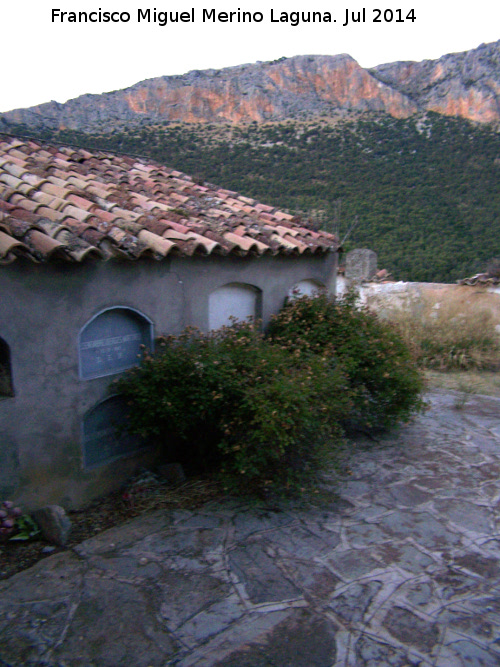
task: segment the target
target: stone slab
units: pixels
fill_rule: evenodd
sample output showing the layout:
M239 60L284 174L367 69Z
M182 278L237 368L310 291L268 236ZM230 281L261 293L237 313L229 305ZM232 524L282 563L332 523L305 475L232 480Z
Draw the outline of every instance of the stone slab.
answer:
M195 510L156 511L92 538L71 550L55 554L0 584L0 661L14 667L37 665L48 667L222 667L383 667L458 667L500 665L500 480L500 448L491 428L499 403L475 397L458 412L451 396L433 395L430 410L389 437L358 444L352 479L330 470L323 480L328 492L313 503L250 504L243 499L227 498Z

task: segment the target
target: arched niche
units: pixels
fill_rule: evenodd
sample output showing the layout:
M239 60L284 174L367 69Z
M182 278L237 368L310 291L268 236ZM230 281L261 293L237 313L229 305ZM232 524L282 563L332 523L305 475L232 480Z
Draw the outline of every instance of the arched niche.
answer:
M153 342L152 322L138 311L125 307L114 307L101 312L90 320L83 328L79 336L79 348L80 378L85 379L91 379L119 373L139 363L141 354L141 344L151 350Z
M214 330L231 324L231 318L235 318L243 322L249 318L259 318L261 314L261 291L257 288L251 285L242 283L229 283L218 288L209 295L209 329Z
M146 442L139 436L127 433L123 427L126 422L127 407L122 395L113 395L101 401L86 413L83 419L82 428L83 461L85 468L91 468L108 463L115 459L132 454L146 446Z
M14 396L13 382L12 378L11 361L10 348L6 341L2 338L0 338L0 399Z
M295 284L289 291L288 296L289 300L306 296L314 296L321 292L326 287L321 283L312 279L305 279Z

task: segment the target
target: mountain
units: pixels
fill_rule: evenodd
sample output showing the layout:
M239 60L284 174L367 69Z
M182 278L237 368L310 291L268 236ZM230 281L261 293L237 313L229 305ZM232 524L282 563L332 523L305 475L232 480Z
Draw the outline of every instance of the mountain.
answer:
M376 78L383 84L397 90L422 110L432 111L449 116L457 116L480 122L489 122L498 121L500 117L500 41L488 44L483 44L476 49L466 52L446 55L437 60L425 60L419 63L411 62L399 62L381 65L368 71Z
M406 118L416 113L430 110L446 115L459 116L479 122L500 121L500 40L467 52L447 55L433 61L391 63L364 70L350 55L324 56L298 56L265 63L248 64L219 70L192 71L184 75L154 78L138 83L127 89L96 95L83 95L62 104L53 101L30 108L11 111L0 115L0 125L19 124L41 129L69 129L87 132L110 131L121 126L165 122L240 123L274 121L346 115L350 112L385 112L396 118Z
M463 53L451 54L434 61L392 63L365 70L349 56L303 56L218 70L194 71L182 76L154 78L124 90L100 95L85 95L64 104L52 103L2 114L5 131L88 148L144 155L193 175L197 182L216 183L304 217L305 223L348 236L344 247L370 247L379 254L379 263L400 280L450 282L484 270L488 260L500 254L500 41Z

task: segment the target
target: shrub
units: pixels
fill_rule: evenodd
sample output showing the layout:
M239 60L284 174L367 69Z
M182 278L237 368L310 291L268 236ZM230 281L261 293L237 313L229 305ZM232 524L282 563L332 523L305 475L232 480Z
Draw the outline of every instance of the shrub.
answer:
M313 298L304 297L293 301L273 319L268 332L271 341L294 354L308 357L318 355L328 359L331 366L342 369L347 378L353 408L342 420L343 426L370 430L390 427L399 421L408 419L411 414L423 406L420 396L423 386L423 382L409 349L394 326L380 321L366 309L357 307L354 293L333 301L323 294Z
M333 302L324 297L296 299L274 319L266 337L249 323L237 323L206 335L189 328L180 336L160 339L154 357L145 352L142 366L131 370L115 383L114 389L124 395L129 407L128 430L161 443L169 460L180 460L191 472L216 471L227 489L260 494L266 491L295 492L311 485L325 461L334 461L344 441L344 427L382 428L406 418L420 406L420 376L407 349L392 327L381 323L366 311L357 309L352 299Z
M146 354L141 367L130 370L116 385L130 406L129 430L156 439L164 445L169 458L179 460L191 470L216 470L221 476L225 487L258 493L266 489L294 490L305 485L312 472L319 467L324 456L335 451L342 442L341 416L350 408L344 373L319 356L303 359L278 346L272 346L250 323L239 323L209 334L190 329L180 336L160 339L158 353L153 357Z

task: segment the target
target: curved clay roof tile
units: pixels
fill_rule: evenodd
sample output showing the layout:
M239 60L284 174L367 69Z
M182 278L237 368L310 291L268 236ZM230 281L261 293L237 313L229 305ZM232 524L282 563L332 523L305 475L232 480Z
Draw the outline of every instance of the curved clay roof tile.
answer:
M55 253L58 253L64 250L64 246L58 241L35 229L31 229L24 237L27 245L31 246L38 253L46 259Z
M157 253L165 257L175 245L175 243L165 238L151 232L147 230L143 230L139 232L138 236L138 240L146 244L146 245Z
M0 258L3 259L16 248L23 248L28 250L27 246L23 243L15 239L9 235L2 231L0 231Z

